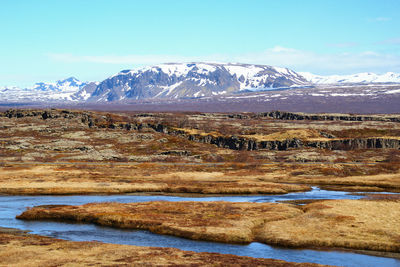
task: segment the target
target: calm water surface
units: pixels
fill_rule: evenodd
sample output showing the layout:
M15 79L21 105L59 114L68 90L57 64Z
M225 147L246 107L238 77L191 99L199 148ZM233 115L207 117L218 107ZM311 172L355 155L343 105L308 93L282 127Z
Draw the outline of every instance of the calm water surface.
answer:
M214 252L264 258L273 258L296 262L311 262L323 264L350 266L400 266L400 260L388 258L371 256L346 252L309 250L301 249L286 249L255 242L245 245L227 244L189 240L181 238L154 234L147 231L124 230L98 226L89 224L82 224L51 222L25 221L15 219L15 216L21 213L28 207L39 205L61 204L78 205L93 202L118 202L125 203L163 200L170 201L221 201L244 202L272 202L288 200L309 199L359 199L360 196L349 195L345 192L320 190L316 188L309 192L299 193L292 193L284 195L240 196L181 197L173 196L116 195L106 196L0 196L0 226L32 231L32 233L75 241L90 241L95 240L109 243L145 246L170 247L199 252Z

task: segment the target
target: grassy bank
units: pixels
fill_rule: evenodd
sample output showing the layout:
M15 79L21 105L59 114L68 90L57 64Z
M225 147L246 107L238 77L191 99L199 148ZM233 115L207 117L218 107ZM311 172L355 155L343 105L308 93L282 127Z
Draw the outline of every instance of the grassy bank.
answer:
M395 199L390 201L382 197L380 200L329 200L316 202L303 206L304 214L290 219L273 222L268 222L263 225L263 229L259 233L258 240L266 243L294 247L336 247L363 250L367 250L391 252L400 252L400 201Z
M213 253L198 253L171 248L142 247L123 245L106 244L98 242L74 242L40 236L8 231L3 231L0 228L0 266L17 266L21 267L48 266L228 266L300 266L322 266L317 264L305 263L293 263L280 260L255 258Z
M260 175L273 179L273 174L266 170L265 173L249 170L247 174L232 170L231 166L208 167L204 166L165 166L155 163L147 163L131 166L115 166L107 164L101 165L76 165L68 166L58 165L20 166L0 167L0 193L7 194L20 194L31 195L50 194L54 195L77 194L115 194L145 192L182 193L215 194L283 194L291 192L299 192L311 190L309 186L305 185L287 184L260 179Z
M304 206L296 206L288 204L264 203L190 202L155 202L122 204L118 203L107 203L89 204L78 206L39 206L28 210L16 218L28 220L52 220L85 222L122 228L145 229L156 233L173 235L193 239L235 243L245 243L256 241L283 246L296 247L329 247L400 253L400 247L400 212L400 202L396 200L379 199L381 200L334 200L313 202Z
M301 215L302 211L294 206L274 203L242 203L220 202L170 202L162 201L160 202L132 203L127 204L117 203L107 203L89 204L78 206L39 206L26 211L16 218L27 220L55 220L62 221L66 220L91 223L113 227L148 230L160 234L168 234L193 239L233 243L248 243L254 241L254 231L266 222L285 219Z
M292 192L301 192L310 190L310 186L315 185L328 190L353 191L392 192L400 192L399 172L386 164L357 165L335 164L276 164L260 165L237 163L191 165L154 163L146 163L122 165L107 163L54 164L50 165L43 164L9 165L0 166L0 194L25 194L30 195L51 194L55 195L76 194L116 194L146 192L210 194L284 194Z

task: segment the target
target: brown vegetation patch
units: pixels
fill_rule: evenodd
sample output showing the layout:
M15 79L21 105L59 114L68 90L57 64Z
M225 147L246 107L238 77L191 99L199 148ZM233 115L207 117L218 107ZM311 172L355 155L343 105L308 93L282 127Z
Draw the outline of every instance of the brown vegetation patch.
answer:
M124 245L107 244L96 242L74 242L34 235L3 233L0 228L0 266L19 266L23 267L42 266L274 266L278 267L289 266L320 266L322 265L307 263L293 263L280 260L255 258L213 253L199 253L171 248L141 247Z
M399 139L400 123L388 120L384 115L374 115L374 121L343 121L354 116L341 114L345 120L333 121L321 121L308 118L301 121L277 119L259 114L245 113L235 114L187 112L177 113L102 112L52 109L48 110L16 110L10 113L0 113L0 193L9 194L109 194L141 192L251 194L277 194L310 190L307 186L297 184L328 186L349 191L383 191L399 192L400 150L395 148L368 149L348 150L332 150L306 147L290 148L286 150L257 150L247 151L248 146L241 147L241 151L219 147L223 143L213 144L192 141L176 132L182 131L188 134L236 137L245 136L257 139L285 140L294 138L305 140L319 139L373 137ZM45 166L11 165L28 162ZM75 165L48 165L62 163L78 163ZM324 165L305 165L309 163L323 162ZM373 165L357 164L362 162L378 163ZM168 132L171 128L177 131ZM350 163L345 165L338 162Z
M400 201L400 194L366 194L366 199L371 200L379 200L386 201L384 200L396 201Z
M232 243L248 243L254 240L254 231L266 222L286 219L302 214L301 210L291 205L268 203L242 203L220 202L163 202L131 203L127 204L113 203L88 204L80 206L59 206L55 207L41 206L35 207L26 211L16 218L27 220L70 220L80 222L86 222L121 228L140 229L149 230L156 233L173 235L187 238Z
M390 252L400 252L400 215L400 201L378 201L356 200L328 200L309 204L304 207L305 214L289 219L265 223L258 235L259 240L266 243L292 247L336 247L363 250L368 250Z
M377 119L381 118L383 121L347 121L283 120L250 113L235 114L189 113L144 113L132 112L120 113L51 109L53 110L15 110L10 113L0 113L0 157L6 161L31 161L50 162L79 160L102 162L106 161L127 162L135 161L196 162L208 161L229 162L237 161L235 153L219 153L227 149L203 141L197 142L188 140L188 135L222 137L242 136L258 140L281 141L294 138L308 141L361 138L378 138L398 140L400 135L400 123L385 121L383 115L376 115ZM282 160L329 161L335 160L335 156L320 157L306 154L299 158L293 157L296 153L290 153ZM391 155L386 155L387 149L381 149L377 160L400 161L398 149L394 147ZM341 155L340 159L349 159L353 156L360 160L365 159L372 160L365 153L356 151L355 155L350 151ZM173 157L160 154L169 151L187 151L187 153ZM253 151L246 160L260 159L263 151ZM272 158L278 158L279 152L274 150ZM3 117L11 114L23 116L21 117ZM317 154L325 155L324 150L318 149ZM46 119L41 118L44 113L51 115ZM348 117L353 115L340 114Z
M261 180L257 178L263 172L250 170L246 173L232 173L232 166L221 166L218 172L219 167L212 166L180 165L164 165L156 163L144 163L136 165L118 165L112 164L91 164L32 166L25 168L18 168L0 167L0 193L7 194L26 194L30 195L41 194L116 194L142 192L187 193L212 194L283 194L291 192L307 191L311 188L305 185L285 184Z
M318 141L326 140L330 140L321 135L321 133L316 130L310 129L297 129L295 130L291 130L275 132L267 135L261 135L257 134L251 135L244 135L244 137L253 138L259 141L272 141L276 140L281 141L289 139L293 139L296 138L302 140L320 140Z
M326 166L318 165L300 168L298 167L293 169L289 176L288 176L283 179L287 182L302 184L317 185L326 190L333 190L353 192L359 191L380 192L400 192L400 174L399 172L400 164L390 163L383 163L381 164L359 164L355 165L337 164L333 164ZM277 179L269 181L279 181Z
M296 206L288 204L264 203L192 202L155 202L122 204L118 203L107 203L89 204L78 206L40 206L29 209L16 218L27 220L54 220L93 223L112 227L149 230L155 233L173 235L191 239L235 243L245 243L256 241L275 245L293 247L313 247L322 248L326 247L399 253L400 249L400 215L400 201L387 198L376 200L334 200L314 201L303 206Z

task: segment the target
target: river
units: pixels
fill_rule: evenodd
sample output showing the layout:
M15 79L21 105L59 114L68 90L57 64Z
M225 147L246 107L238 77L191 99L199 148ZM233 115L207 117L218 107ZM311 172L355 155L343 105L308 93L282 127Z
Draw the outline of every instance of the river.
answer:
M32 233L75 241L90 241L94 240L109 243L143 246L170 247L199 252L214 252L264 258L271 258L297 262L310 262L323 264L347 266L400 266L400 259L378 257L349 252L312 250L308 249L290 249L270 246L265 244L254 242L247 245L228 244L191 240L170 236L154 234L147 231L115 229L88 224L30 221L16 220L15 216L21 213L28 207L43 205L59 204L78 205L94 202L119 202L123 203L165 200L166 201L221 201L244 202L273 202L289 200L310 199L358 199L362 196L349 194L345 192L320 190L314 186L313 191L280 195L220 196L190 197L159 195L107 195L45 196L0 196L0 227L7 227L28 230Z

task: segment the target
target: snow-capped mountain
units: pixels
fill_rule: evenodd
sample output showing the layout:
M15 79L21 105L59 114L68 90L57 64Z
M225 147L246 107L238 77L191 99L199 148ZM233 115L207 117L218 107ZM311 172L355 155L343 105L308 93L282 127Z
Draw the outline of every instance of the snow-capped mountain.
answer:
M71 77L64 80L60 80L54 83L46 83L42 82L36 83L32 87L28 88L23 88L15 87L7 88L5 87L0 89L0 101L28 101L33 102L56 101L84 101L88 99L93 91L93 83L82 82L73 77ZM97 86L98 82L94 84Z
M99 84L89 100L96 101L113 101L127 99L164 98L174 99L179 98L191 98L220 95L238 92L245 90L256 90L276 88L302 86L308 84L307 80L295 72L285 68L281 68L263 65L207 63L167 63L135 70L124 70L110 77Z
M99 103L116 101L129 102L134 99L147 99L175 101L175 99L202 98L206 99L217 98L231 100L242 98L260 100L262 95L256 92L280 89L292 89L293 93L311 96L328 97L363 95L367 97L375 97L379 95L390 95L399 94L400 74L390 72L380 75L372 73L362 73L351 75L342 75L322 76L304 72L295 72L289 69L264 65L259 65L232 63L203 63L170 63L151 66L133 70L124 70L100 82L82 82L73 77L51 83L40 82L29 88L9 87L0 87L0 102L31 102L46 103L86 102ZM264 94L269 100L280 97L280 92L268 92ZM350 93L343 88L351 86L359 88ZM287 92L283 98L294 97ZM321 89L327 89L328 94ZM314 87L313 92L309 87Z
M35 90L43 91L64 92L75 92L80 89L87 84L85 83L80 81L73 77L71 77L64 80L60 80L54 83L47 83L41 82L37 83L30 89Z
M300 76L301 75L309 81L314 84L360 84L383 83L400 83L400 74L390 72L380 75L373 73L361 73L350 75L337 75L325 76L315 75L311 73L305 72L299 72Z
M89 83L85 83L85 85L81 87L78 91L70 97L76 101L86 101L92 94L96 88L99 84L99 82L87 82Z

